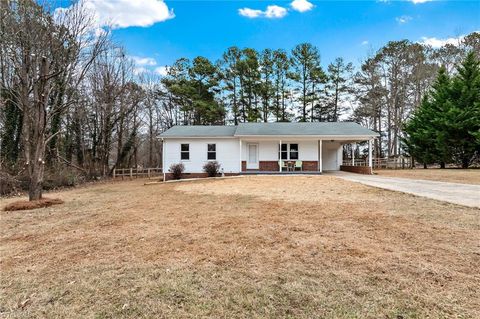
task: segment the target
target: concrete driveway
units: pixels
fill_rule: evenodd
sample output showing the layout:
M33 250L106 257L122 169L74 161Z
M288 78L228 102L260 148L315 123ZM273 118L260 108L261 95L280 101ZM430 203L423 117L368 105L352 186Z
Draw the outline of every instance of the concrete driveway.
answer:
M476 207L480 208L480 185L473 185L456 183L432 181L411 179L370 175L365 175L343 172L327 172L326 174L335 176L347 180L385 189L407 193L456 204L472 207Z

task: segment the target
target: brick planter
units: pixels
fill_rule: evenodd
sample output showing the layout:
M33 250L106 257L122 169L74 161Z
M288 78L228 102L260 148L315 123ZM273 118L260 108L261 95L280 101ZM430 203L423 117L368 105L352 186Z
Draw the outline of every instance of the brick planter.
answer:
M350 172L361 174L372 175L372 168L368 166L355 166L341 165L340 168L341 171L345 171Z

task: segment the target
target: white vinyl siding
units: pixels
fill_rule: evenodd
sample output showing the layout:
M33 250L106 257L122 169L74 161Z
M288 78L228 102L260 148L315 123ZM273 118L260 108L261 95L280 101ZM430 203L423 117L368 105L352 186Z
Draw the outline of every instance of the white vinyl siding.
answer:
M324 171L333 170L339 170L341 164L343 160L343 150L342 145L338 142L333 142L324 140L322 144L322 153L323 163L322 163Z
M219 162L225 173L234 173L239 171L239 139L230 138L195 138L191 139L185 138L177 138L173 139L169 138L164 140L164 150L165 172L167 172L170 165L180 162L184 164L186 173L203 173L203 165L208 162L208 144L215 144L215 153L216 161ZM189 161L181 161L181 144L189 144Z

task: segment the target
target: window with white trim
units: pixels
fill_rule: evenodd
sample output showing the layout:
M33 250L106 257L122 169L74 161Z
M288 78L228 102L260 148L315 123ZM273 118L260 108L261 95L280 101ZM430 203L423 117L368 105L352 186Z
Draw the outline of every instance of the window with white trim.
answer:
M189 152L189 144L181 144L181 160L188 160L190 159Z
M298 144L289 144L289 159L292 160L297 160L299 159L298 152Z
M285 144L282 143L279 147L279 159L284 160L298 160L299 158L299 148L297 143Z
M216 144L208 144L207 151L207 160L216 160Z

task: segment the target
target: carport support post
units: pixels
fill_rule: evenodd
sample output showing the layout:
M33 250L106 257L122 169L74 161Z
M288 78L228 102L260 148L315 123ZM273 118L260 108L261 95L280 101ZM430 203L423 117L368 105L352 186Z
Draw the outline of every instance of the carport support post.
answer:
M239 166L239 171L241 174L242 170L242 141L243 140L239 139L239 163L240 161Z
M318 143L319 151L318 149L319 162L318 160L319 166L319 171L321 174L323 170L322 155L322 150L323 140L319 140Z
M162 164L161 162L162 166L163 179L164 183L166 180L165 163L165 141L162 137L161 142L162 140Z
M279 153L278 151L279 157L279 162L278 160L279 166L279 171L282 172L282 162L283 164L282 157L282 142L283 141L279 140Z
M368 142L368 160L369 158L368 166L371 167L372 167L373 162L372 153L372 140L371 138Z
M351 146L352 162L352 166L355 166L355 153L354 146L355 148L355 143L352 143Z

